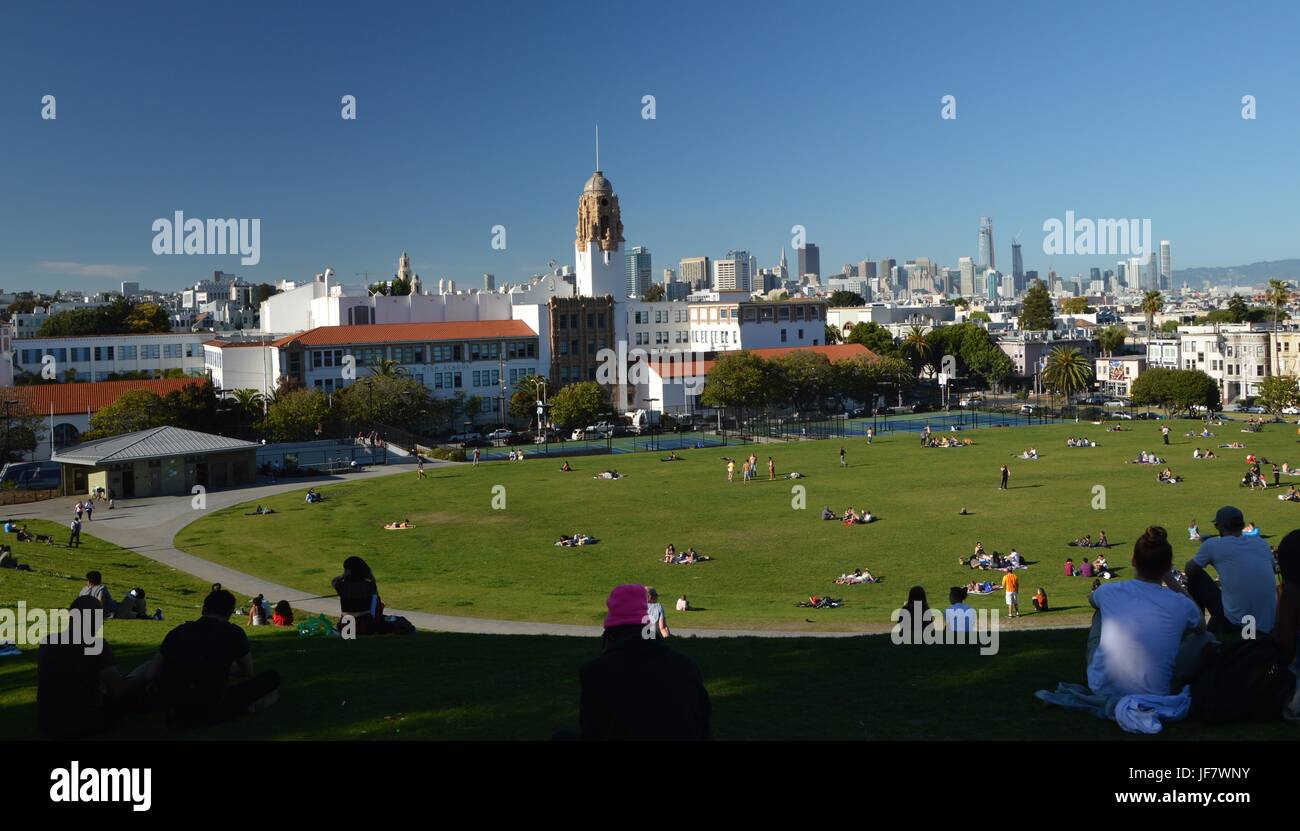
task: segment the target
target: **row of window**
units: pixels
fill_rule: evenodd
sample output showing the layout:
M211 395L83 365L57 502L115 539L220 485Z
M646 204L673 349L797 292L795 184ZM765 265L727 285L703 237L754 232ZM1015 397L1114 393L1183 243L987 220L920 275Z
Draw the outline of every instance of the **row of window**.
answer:
M354 348L350 351L342 349L312 350L311 355L311 366L315 369L344 366L344 355L351 354L357 367L373 366L386 359L392 360L403 366L431 363L458 363L464 361L498 360L503 356L508 360L537 358L537 340L513 341L439 345L411 345L384 347L368 347Z
M782 304L767 306L723 307L712 306L698 307L691 310L691 319L697 321L728 320L742 320L746 322L765 321L816 320L820 319L820 308L816 306L795 305L791 306Z
M581 315L577 313L556 315L556 326L560 329L580 329ZM606 329L606 316L604 312L594 313L588 312L586 316L586 328Z
M560 340L557 345L559 356L580 355L582 351L579 339ZM607 342L605 337L602 336L594 340L587 340L586 347L587 354L594 355L598 349L603 349L607 348Z
M688 309L660 309L654 311L654 323L659 324L672 322L683 323L688 322ZM650 310L634 312L633 323L638 324L650 324Z
M688 336L689 332L683 330L661 331L654 332L653 344L658 345L664 345L672 343L683 344L689 342ZM635 345L651 345L651 332L635 332L634 337Z
M560 368L560 381L561 385L572 382L585 381L592 381L596 380L596 367L592 366L588 368L587 377L583 377L582 368L563 365Z
M192 343L169 343L167 344L149 344L114 347L110 346L32 349L22 349L19 358L21 364L39 364L45 355L53 356L57 363L101 362L118 360L122 361L191 358L200 356L201 345Z

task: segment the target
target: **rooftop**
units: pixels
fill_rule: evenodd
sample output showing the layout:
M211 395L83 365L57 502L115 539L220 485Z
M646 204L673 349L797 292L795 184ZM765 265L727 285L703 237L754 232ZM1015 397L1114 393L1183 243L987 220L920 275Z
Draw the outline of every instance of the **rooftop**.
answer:
M36 384L13 386L0 388L1 400L16 400L22 402L31 413L38 415L60 415L95 412L114 401L127 392L138 390L146 390L162 396L204 379L194 377L179 378Z
M53 455L51 460L56 462L97 466L111 463L146 460L182 455L218 452L257 448L257 443L168 426L163 426L71 446Z
M281 348L296 343L305 346L338 346L379 343L383 344L527 337L536 337L537 333L522 320L485 320L476 321L328 326L315 328L274 341L271 345Z

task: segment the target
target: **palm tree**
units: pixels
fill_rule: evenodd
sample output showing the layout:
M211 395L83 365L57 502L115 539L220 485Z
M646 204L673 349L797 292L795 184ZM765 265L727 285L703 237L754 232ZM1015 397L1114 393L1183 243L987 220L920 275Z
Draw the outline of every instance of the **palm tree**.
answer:
M1277 333L1282 307L1290 300L1291 286L1288 282L1273 278L1269 280L1266 296L1268 300L1274 307L1274 318L1272 351L1274 367L1270 375L1277 375L1280 370L1277 359Z
M1146 319L1147 333L1148 340L1152 339L1154 316L1163 309L1164 301L1162 294L1156 290L1151 290L1146 292L1141 304L1141 309L1145 315Z
M1093 367L1087 359L1078 349L1071 347L1055 347L1050 354L1042 375L1045 385L1050 389L1065 396L1067 401L1071 395L1088 388L1093 374Z
M384 358L380 360L369 368L372 376L387 377L397 377L405 374L405 370L396 360Z
M1108 326L1099 330L1097 336L1098 343L1104 355L1113 356L1116 351L1124 348L1129 334L1128 330L1122 326Z
M232 401L236 417L236 434L242 433L243 417L251 414L250 423L263 412L268 399L255 389L244 388L228 391L225 397L226 401Z
M927 333L923 326L913 324L904 338L901 347L901 351L909 360L917 371L926 366L930 361L932 346Z

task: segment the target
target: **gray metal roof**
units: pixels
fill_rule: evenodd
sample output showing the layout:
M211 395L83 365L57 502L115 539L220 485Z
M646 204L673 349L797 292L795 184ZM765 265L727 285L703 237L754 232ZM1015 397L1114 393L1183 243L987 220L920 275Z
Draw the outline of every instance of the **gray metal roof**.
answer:
M167 457L258 448L257 443L168 426L163 426L76 445L66 448L52 456L52 461L71 464L94 465L162 458Z

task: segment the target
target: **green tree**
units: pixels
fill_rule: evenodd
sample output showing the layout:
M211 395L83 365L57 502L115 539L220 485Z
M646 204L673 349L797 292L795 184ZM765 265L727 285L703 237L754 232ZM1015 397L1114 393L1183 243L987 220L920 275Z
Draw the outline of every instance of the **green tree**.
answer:
M211 432L216 429L219 405L211 379L203 378L167 393L162 399L167 411L167 423L173 426L203 432Z
M392 378L405 375L405 369L394 359L383 358L369 367L370 375L372 376Z
M272 285L267 283L260 283L254 289L252 295L252 304L256 307L266 300L281 292Z
M4 405L0 412L0 419L4 419L0 429L3 433L3 446L0 450L0 462L24 461L25 454L33 452L44 439L47 432L45 419L38 413L33 412L28 405L21 401Z
M378 424L384 424L415 432L428 419L420 413L432 414L431 394L424 384L403 374L377 374L360 379L333 394L332 403L342 419L347 422L350 431L374 429Z
M812 412L819 410L821 401L832 394L834 377L829 359L823 354L805 350L798 350L784 354L771 361L768 369L770 386L780 403L788 404L800 412Z
M1249 313L1249 309L1245 300L1238 294L1233 294L1228 303L1227 311L1231 322L1236 323L1246 322Z
M539 400L539 396L547 383L545 377L534 374L518 379L510 400L508 410L511 416L521 419L536 421L536 406Z
M1164 299L1162 293L1156 290L1150 290L1145 293L1140 307L1146 318L1146 328L1148 341L1152 338L1154 323L1154 316L1162 311L1164 304Z
M1125 347L1129 333L1124 326L1108 326L1097 329L1096 338L1103 355L1112 356L1118 351L1122 351Z
M912 325L903 337L899 350L902 357L909 361L913 368L914 372L918 373L927 367L931 366L935 358L935 351L932 346L930 334L925 328L919 325Z
M1068 400L1070 396L1089 388L1094 374L1093 364L1077 349L1072 347L1056 347L1051 352L1043 372L1043 381L1047 388L1063 396Z
M162 397L148 390L130 390L93 414L90 419L90 430L82 437L87 441L134 432L170 424L172 415Z
M573 429L580 429L595 422L610 412L610 405L601 386L595 382L588 381L567 385L548 399L552 422Z
M835 326L827 323L824 328L824 343L828 345L833 345L841 343L843 338L839 329Z
M699 400L705 407L722 408L744 407L754 409L765 409L772 397L772 373L768 362L748 351L727 352L717 359L708 374Z
M1041 280L1035 280L1026 293L1019 321L1020 328L1026 331L1041 331L1054 329L1054 318L1052 301L1047 289Z
M274 402L269 407L265 416L259 424L259 428L274 442L311 440L318 437L318 431L323 431L330 418L330 408L322 391L299 388L277 395Z
M991 318L987 312L982 310L977 310L972 312L968 316L968 320L990 322Z
M829 306L833 308L838 307L858 307L865 306L866 301L859 293L846 290L836 290L829 296L828 301Z
M1267 377L1260 383L1257 403L1271 413L1275 415L1280 414L1284 408L1300 405L1300 383L1294 375L1280 375Z
M244 435L244 426L253 424L264 415L265 405L265 398L261 393L254 389L245 388L228 391L226 397L230 411L234 418L236 435Z
M844 338L844 342L863 345L879 356L898 356L898 350L893 338L888 330L876 323L867 321L855 324L849 330Z
M643 302L660 302L666 300L665 290L662 284L656 283L652 283L642 295Z
M1147 369L1133 383L1131 396L1134 403L1143 406L1159 406L1169 409L1189 409L1194 406L1205 406L1212 410L1219 409L1220 396L1217 384L1204 371L1158 368Z
M970 304L966 298L962 297L957 297L948 300L947 302L952 306L968 309Z
M1064 314L1087 314L1096 310L1088 306L1087 297L1071 297L1063 300L1060 305L1061 312Z

